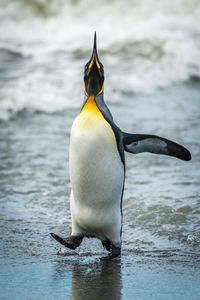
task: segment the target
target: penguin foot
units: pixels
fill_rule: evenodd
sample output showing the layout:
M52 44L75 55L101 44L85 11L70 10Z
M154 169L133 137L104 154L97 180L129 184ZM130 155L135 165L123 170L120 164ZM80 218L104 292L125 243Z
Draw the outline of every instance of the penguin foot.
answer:
M110 252L111 246L111 242L109 241L102 241L103 248Z
M120 259L121 258L121 254L117 255L114 255L111 253L108 255L100 258L100 260L105 261L113 260L116 259Z
M109 250L106 248L109 252L110 250L111 247L111 253L107 256L100 258L102 260L110 260L118 258L120 258L121 254L121 247L117 247L113 244L111 242L102 242L102 243L104 247L104 243L106 243L105 246L105 247L108 246L109 248Z
M62 238L59 236L53 233L50 233L53 238L60 243L66 247L70 249L75 249L81 244L83 237L83 235L71 236L70 236L66 238Z

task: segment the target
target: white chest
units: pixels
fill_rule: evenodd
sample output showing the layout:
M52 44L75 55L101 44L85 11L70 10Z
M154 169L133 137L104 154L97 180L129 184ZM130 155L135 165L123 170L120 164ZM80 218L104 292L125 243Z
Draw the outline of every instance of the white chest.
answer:
M95 116L87 113L83 113L76 118L73 124L71 132L70 147L70 177L74 194L76 194L75 190L81 190L81 192L87 190L87 194L90 192L98 192L98 188L101 189L101 193L106 190L109 183L116 184L112 181L117 179L116 178L123 167L120 156L118 152L115 136L108 122L101 116Z
M94 223L98 231L102 226L102 220L104 220L104 225L109 223L111 219L119 219L121 214L120 209L121 196L123 187L124 175L124 168L117 147L115 136L112 129L109 124L100 113L88 110L84 111L74 121L71 132L70 145L70 177L73 196L71 200L71 205L72 215L82 227L87 228L88 232L94 229Z

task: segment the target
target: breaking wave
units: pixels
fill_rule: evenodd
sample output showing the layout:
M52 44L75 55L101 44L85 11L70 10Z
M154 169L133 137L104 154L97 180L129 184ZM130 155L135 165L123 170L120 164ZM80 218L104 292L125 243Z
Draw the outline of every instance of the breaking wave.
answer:
M200 75L200 24L199 20L200 12L200 2L181 0L173 1L139 0L131 0L124 2L117 0L108 1L104 0L96 2L90 0L84 1L44 0L20 1L0 0L0 119L8 119L18 112L24 109L34 111L54 112L73 107L79 107L83 97L83 86L82 81L84 65L91 54L94 30L97 30L99 55L105 67L106 83L105 87L106 99L110 102L120 102L121 96L125 93L152 93L159 88L163 88L195 78L199 81Z

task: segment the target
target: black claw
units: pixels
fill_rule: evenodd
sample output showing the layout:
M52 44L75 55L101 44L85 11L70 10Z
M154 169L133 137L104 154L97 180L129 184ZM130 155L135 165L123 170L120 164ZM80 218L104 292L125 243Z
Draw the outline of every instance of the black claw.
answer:
M103 248L108 251L110 252L111 246L111 242L109 241L102 241Z
M54 233L50 233L50 235L54 238L56 235Z
M50 233L52 237L63 245L65 246L66 244L65 240L57 235L53 233Z

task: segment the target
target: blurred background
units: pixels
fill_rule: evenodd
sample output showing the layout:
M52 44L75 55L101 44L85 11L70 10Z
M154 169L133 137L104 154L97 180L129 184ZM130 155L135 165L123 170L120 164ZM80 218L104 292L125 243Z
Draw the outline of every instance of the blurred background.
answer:
M73 107L79 107L83 88L83 67L91 54L94 30L97 32L99 55L105 67L106 82L105 93L108 102L117 102L122 103L124 93L149 94L160 88L164 88L193 79L199 79L200 73L200 0L161 0L129 0L125 2L117 0L101 0L97 2L90 0L81 1L49 0L20 0L16 1L8 0L0 0L0 89L0 119L8 119L17 113L25 109L31 111L54 112Z
M122 257L126 266L126 261L143 262L146 257L150 257L154 262L159 260L160 266L169 258L183 263L183 270L191 270L199 262L200 239L200 151L200 0L129 0L125 1L113 0L85 1L43 0L0 0L0 206L0 233L1 241L0 262L4 264L20 264L44 261L54 261L59 245L48 236L51 231L65 236L70 233L71 227L69 204L70 186L68 168L68 153L70 130L74 118L78 114L84 98L83 79L84 66L91 56L94 32L97 31L97 44L99 57L105 68L105 100L112 112L116 123L125 131L135 133L143 133L160 135L182 144L192 152L192 161L186 162L170 157L148 154L126 155L127 165L127 174L123 204L124 216ZM74 259L86 264L97 256L105 254L99 241L86 239Z

